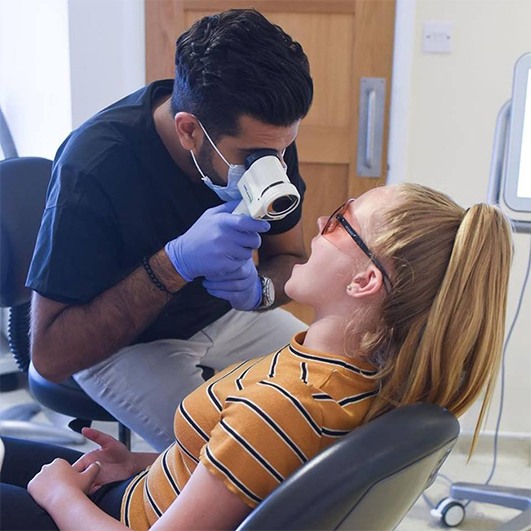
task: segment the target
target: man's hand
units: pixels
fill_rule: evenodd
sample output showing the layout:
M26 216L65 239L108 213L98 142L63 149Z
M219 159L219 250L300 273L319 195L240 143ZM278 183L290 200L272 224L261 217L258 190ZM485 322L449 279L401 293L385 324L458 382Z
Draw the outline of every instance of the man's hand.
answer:
M242 267L233 272L224 275L208 277L203 281L203 285L210 294L216 297L227 300L235 310L252 310L256 308L260 305L262 298L262 289L257 270L251 257L244 263Z
M27 489L29 493L39 505L49 512L55 504L62 503L66 499L77 494L87 495L92 489L95 480L100 470L99 463L94 462L88 466L85 470L81 471L76 470L75 465L71 465L66 461L62 459L55 459L52 463L43 466L41 470L29 483Z
M136 466L134 453L129 450L126 446L111 436L93 428L83 428L82 432L85 437L100 445L100 448L89 452L82 456L73 466L78 472L82 472L88 469L92 464L99 463L99 472L96 477L89 493L90 494L105 484L126 479L139 471Z
M165 250L172 264L181 277L188 282L198 277L218 276L234 272L243 266L252 256L253 250L259 248L261 243L260 233L267 232L271 226L267 221L254 219L248 216L230 214L239 201L232 201L206 211L185 234L166 244Z

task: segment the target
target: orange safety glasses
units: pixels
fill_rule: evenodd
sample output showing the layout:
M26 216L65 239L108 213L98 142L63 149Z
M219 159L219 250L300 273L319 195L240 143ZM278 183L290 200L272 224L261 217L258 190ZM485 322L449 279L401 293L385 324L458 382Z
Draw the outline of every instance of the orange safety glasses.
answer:
M355 199L351 199L342 205L331 215L321 231L322 236L334 243L332 234L335 232L340 224L346 232L354 241L363 252L368 256L372 263L376 266L383 276L384 286L388 294L392 288L392 284L389 276L382 265L375 257L373 253L345 217L350 204Z

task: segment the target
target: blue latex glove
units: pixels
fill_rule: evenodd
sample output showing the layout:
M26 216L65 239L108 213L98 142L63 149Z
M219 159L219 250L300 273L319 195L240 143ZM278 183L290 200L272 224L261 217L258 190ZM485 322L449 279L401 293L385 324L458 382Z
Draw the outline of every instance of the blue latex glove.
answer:
M208 277L203 280L203 285L208 292L214 296L228 301L235 310L252 310L260 305L262 298L262 287L259 279L257 270L251 258L245 262L243 266L235 271L224 275L213 277Z
M222 205L206 210L200 218L182 235L166 244L165 250L176 271L188 282L200 276L218 276L230 273L242 267L246 261L252 257L252 252L260 246L261 242L260 233L269 231L270 225L266 220L257 220L245 215L230 214L240 201L232 201Z

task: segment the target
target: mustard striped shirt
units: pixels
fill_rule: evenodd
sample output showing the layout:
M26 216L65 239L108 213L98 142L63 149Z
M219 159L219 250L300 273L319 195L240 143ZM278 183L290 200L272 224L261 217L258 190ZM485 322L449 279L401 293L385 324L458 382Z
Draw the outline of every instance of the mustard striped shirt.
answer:
M295 336L288 346L268 356L243 362L227 368L208 381L183 400L176 413L174 424L176 442L161 454L149 470L142 472L130 483L122 502L122 522L133 529L148 529L174 501L200 462L212 473L221 478L227 487L251 507L255 506L297 468L330 444L359 425L377 391L374 381L371 377L376 373L369 365L352 362L349 358L310 350L302 346L303 333Z

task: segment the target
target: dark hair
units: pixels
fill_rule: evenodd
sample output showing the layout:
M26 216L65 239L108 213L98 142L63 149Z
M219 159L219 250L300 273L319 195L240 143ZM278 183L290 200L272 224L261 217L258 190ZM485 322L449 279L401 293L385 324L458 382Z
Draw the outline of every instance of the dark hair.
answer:
M196 115L214 137L226 134L236 135L238 131L238 120L241 115L248 115L265 123L278 126L289 126L306 115L311 105L313 94L313 83L310 75L308 60L300 44L296 42L278 26L273 24L254 9L234 9L202 18L178 38L176 45L175 66L175 78L171 104L173 114L183 111Z

